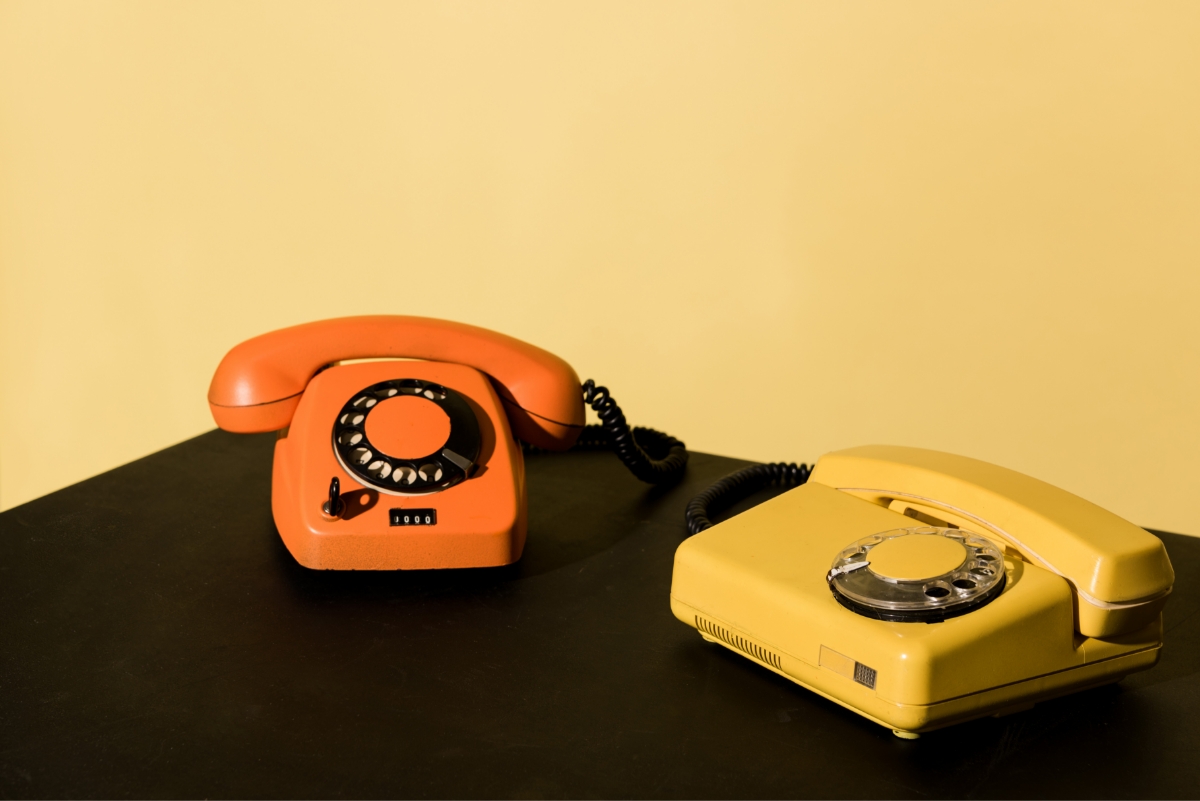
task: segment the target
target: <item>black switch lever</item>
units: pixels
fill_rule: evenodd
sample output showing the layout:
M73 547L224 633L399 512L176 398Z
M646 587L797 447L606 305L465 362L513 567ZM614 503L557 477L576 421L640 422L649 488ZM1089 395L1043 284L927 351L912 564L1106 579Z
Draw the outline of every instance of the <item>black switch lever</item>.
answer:
M340 497L340 481L336 476L331 479L328 501L322 505L322 513L328 517L335 518L340 517L344 510L344 503Z

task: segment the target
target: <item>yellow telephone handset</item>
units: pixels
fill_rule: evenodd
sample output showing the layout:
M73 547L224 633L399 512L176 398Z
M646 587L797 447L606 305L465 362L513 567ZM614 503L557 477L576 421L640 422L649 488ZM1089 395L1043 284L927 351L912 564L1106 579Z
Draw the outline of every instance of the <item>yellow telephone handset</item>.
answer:
M1175 576L1161 541L1139 527L1079 497L1034 478L974 459L920 448L872 445L825 454L809 479L933 525L948 525L995 536L1025 559L1065 578L1077 596L1077 630L1085 637L1105 638L1140 630L1161 613Z

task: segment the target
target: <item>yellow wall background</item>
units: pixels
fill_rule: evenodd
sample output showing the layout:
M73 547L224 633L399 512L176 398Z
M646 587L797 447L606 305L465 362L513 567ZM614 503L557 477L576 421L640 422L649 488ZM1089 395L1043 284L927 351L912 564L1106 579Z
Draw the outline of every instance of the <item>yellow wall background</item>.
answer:
M222 353L245 337L301 321L357 313L416 313L487 325L550 349L611 388L634 422L670 430L695 449L762 460L810 460L833 448L876 442L920 445L989 459L1059 484L1143 525L1200 535L1200 373L1200 3L1025 2L611 3L4 2L0 23L0 508L10 507L210 429L205 388Z

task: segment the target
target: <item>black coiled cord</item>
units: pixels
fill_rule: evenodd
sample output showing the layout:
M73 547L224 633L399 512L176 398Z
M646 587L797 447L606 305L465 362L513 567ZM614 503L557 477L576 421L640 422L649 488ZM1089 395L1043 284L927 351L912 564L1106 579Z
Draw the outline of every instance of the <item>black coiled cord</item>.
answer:
M743 468L715 482L691 500L685 512L688 534L693 535L710 528L713 524L709 516L738 502L761 490L771 487L793 488L802 485L808 480L812 469L806 464L786 463L770 463Z
M576 445L579 449L611 448L636 478L646 483L657 484L671 483L681 478L688 460L688 453L683 442L665 433L646 427L630 428L623 413L606 388L589 379L581 387L585 402L591 406L601 421L599 425L586 425Z

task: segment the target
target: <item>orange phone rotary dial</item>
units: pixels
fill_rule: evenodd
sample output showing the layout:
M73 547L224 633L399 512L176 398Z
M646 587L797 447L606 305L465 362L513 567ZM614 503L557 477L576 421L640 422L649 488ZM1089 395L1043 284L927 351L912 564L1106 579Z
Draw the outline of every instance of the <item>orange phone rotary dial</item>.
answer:
M481 449L480 429L471 408L459 393L434 383L415 379L397 379L374 384L358 393L341 408L333 427L333 443L340 464L361 482L391 494L422 494L447 489L469 478ZM392 453L384 451L390 442Z

